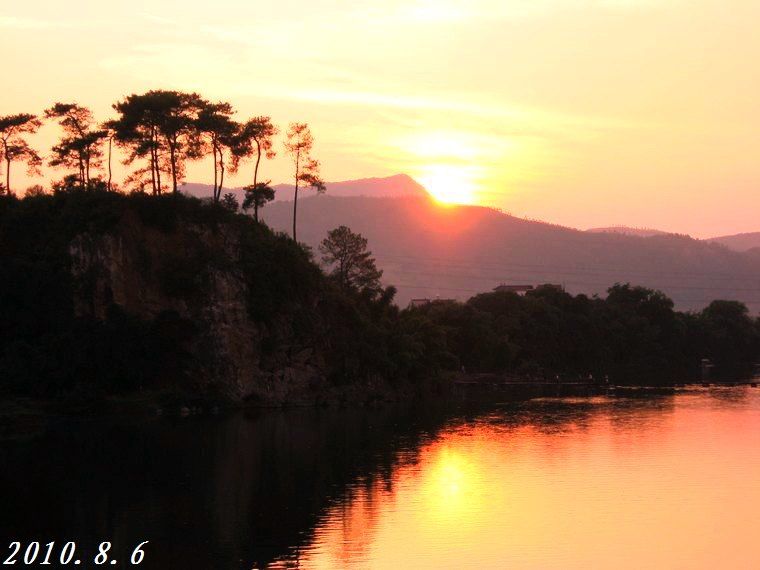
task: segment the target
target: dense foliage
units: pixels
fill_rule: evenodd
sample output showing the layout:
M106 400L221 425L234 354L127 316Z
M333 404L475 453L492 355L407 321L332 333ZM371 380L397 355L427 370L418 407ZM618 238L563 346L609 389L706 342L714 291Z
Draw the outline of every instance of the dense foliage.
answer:
M467 372L498 372L528 375L538 378L588 378L589 374L598 379L608 376L611 382L650 385L700 379L702 359L710 359L712 377L718 379L736 379L750 376L760 355L760 322L750 317L744 304L733 301L714 301L700 313L685 313L674 311L672 301L660 292L623 283L610 288L605 299L581 295L573 296L554 286L540 287L522 296L509 292L496 292L477 295L464 304L450 301L436 301L408 311L421 319L428 320L428 327L445 331L445 348Z
M110 234L128 213L139 220L139 227L158 231L156 239L169 241L180 226L199 226L213 234L226 232L238 236L240 246L234 260L214 248L212 240L202 240L181 250L167 246L162 259L145 268L158 281L163 295L191 304L202 297L211 269L220 268L242 274L246 283L249 317L271 332L260 342L263 355L277 352L286 341L309 344L320 350L326 363L325 373L336 386L377 378L399 382L430 375L431 368L420 366L422 354L428 354L424 338L418 342L401 330L403 322L392 302L394 290L347 289L319 269L307 248L222 205L178 195L155 196L74 190L20 198L0 196L0 345L0 393L48 397L85 396L178 386L191 380L182 376L188 362L205 356L188 351L197 324L184 319L169 308L148 321L129 314L113 303L101 317L84 316L76 310L75 297L92 298L87 280L71 275L69 248L77 236ZM279 330L286 321L287 331Z
M200 303L213 268L234 271L246 280L248 316L269 332L259 341L262 355L274 354L289 342L314 347L324 361L324 373L335 387L374 381L416 386L447 371L494 372L545 378L605 377L616 383L657 384L699 379L701 359L711 359L714 377L729 379L750 376L760 353L760 327L740 302L715 301L700 313L679 313L662 293L628 285L615 285L605 299L573 296L555 287L541 287L522 297L512 293L484 293L465 302L439 301L401 311L394 303L394 287L380 288L376 278L346 282L339 271L324 272L313 260L309 249L222 205L177 195L157 196L74 190L47 195L0 196L0 393L50 397L76 397L187 385L187 364L205 356L190 349L197 324L169 308L145 320L113 303L96 316L76 310L76 299L89 299L87 276L74 278L69 251L76 236L110 234L127 217L137 218L142 232L152 231L154 240L167 241L158 264L145 267L167 298ZM219 240L202 240L181 250L171 245L172 235L185 226L199 227ZM214 247L224 235L235 235L240 242L233 259ZM372 262L369 277L379 273Z

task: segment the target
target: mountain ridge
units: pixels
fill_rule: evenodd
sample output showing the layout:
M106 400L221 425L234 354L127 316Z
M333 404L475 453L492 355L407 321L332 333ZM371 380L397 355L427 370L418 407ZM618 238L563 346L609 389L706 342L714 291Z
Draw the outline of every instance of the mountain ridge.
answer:
M346 225L366 236L385 273L385 283L398 286L398 304L405 305L413 298L465 298L503 283L564 284L570 292L601 295L616 282L630 282L664 290L681 309L699 309L715 298L737 299L746 302L754 312L760 311L760 293L755 276L760 274L760 252L733 242L730 236L703 240L659 230L614 226L584 230L512 216L493 208L473 205L438 205L421 186L405 174L391 177L363 179L328 184L327 194L317 196L307 190L299 196L299 238L315 250L330 228ZM287 185L277 185L279 198L259 213L272 228L289 233L292 225L292 189ZM211 186L193 185L190 193L211 196ZM751 239L755 234L737 234Z
M736 251L745 252L756 248L760 248L760 232L745 232L736 234L713 237L706 240L711 242L720 244L732 250Z
M584 230L589 233L610 233L635 236L640 237L651 237L657 235L666 235L672 233L656 229L648 228L638 228L629 226L619 225L620 226L597 227Z
M715 298L745 301L755 313L760 310L760 291L756 278L760 271L760 255L730 250L723 245L676 234L664 234L642 237L613 233L596 233L515 217L484 206L440 206L431 199L415 198L395 198L333 197L327 195L299 200L299 238L315 250L329 229L345 224L365 236L385 273L385 283L398 286L398 304L405 305L413 298L467 298L479 292L488 291L502 283L563 284L571 293L602 294L616 282L629 282L663 290L682 309L700 309ZM262 219L275 230L289 232L292 221L292 202L277 202L264 209Z
M374 177L332 182L327 183L328 192L330 196L348 197L355 196L378 197L423 197L428 196L427 190L410 176L402 173L385 177ZM213 194L213 185L198 183L185 183L180 188L181 192L199 198L210 198ZM292 201L294 188L291 183L281 183L272 186L275 191L275 201ZM242 187L223 188L222 194L231 193L235 195L242 204L244 193ZM299 193L299 197L306 197L312 194L313 190L305 189Z

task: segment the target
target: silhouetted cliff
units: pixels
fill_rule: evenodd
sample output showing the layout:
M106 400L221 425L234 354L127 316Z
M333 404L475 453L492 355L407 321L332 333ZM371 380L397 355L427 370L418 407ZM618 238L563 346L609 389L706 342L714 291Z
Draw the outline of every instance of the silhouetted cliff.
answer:
M249 218L191 198L75 192L53 196L0 200L0 252L4 261L0 270L0 367L4 371L0 385L1 392L46 397L83 396L144 391L262 404L307 403L338 399L361 400L380 398L406 390L410 371L399 368L391 342L395 308L386 297L374 301L337 289L312 261L308 251Z

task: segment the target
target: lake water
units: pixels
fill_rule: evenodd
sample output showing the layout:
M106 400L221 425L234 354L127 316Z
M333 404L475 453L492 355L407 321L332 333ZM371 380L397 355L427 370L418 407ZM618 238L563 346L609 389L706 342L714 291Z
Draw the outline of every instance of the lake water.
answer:
M58 423L39 435L0 442L1 558L12 540L77 541L78 552L90 555L101 541L113 542L110 554L124 567L134 546L146 539L144 568L556 568L760 568L760 388L688 389L669 395L536 400L511 404L441 408L427 405L375 410L298 410L217 417L156 418L146 422L98 420Z

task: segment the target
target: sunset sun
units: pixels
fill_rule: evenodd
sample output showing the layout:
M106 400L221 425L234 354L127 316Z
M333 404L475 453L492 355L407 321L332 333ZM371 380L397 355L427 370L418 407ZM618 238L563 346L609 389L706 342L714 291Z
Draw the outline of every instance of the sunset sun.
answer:
M472 174L466 167L436 164L425 167L419 178L421 183L436 201L447 204L472 204L475 200L474 184Z

